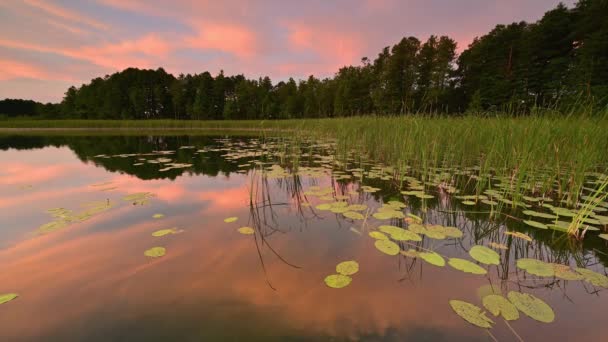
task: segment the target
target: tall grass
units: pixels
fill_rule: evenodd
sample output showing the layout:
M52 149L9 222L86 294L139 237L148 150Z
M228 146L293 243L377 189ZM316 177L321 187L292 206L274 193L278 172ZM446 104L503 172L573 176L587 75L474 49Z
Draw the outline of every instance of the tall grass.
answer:
M372 158L399 169L408 166L425 174L427 170L437 167L479 167L479 175L491 173L509 183L509 192L515 199L523 193L552 194L573 204L578 201L587 172L595 171L606 172L608 164L608 121L607 117L534 115L525 117L504 116L490 117L473 116L451 117L433 117L413 115L409 116L381 117L371 116L344 118L271 121L188 121L166 120L18 120L0 121L0 127L15 128L91 128L137 130L170 130L241 129L255 131L288 131L293 136L337 139L338 154L352 150L366 154Z

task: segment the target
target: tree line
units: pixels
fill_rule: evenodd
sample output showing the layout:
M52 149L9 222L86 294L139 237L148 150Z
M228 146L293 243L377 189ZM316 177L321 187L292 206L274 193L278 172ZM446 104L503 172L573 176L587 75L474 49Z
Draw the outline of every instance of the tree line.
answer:
M414 37L406 37L393 46L385 47L374 59L362 58L360 65L341 67L333 77L320 79L313 76L297 81L292 78L274 84L269 77L248 80L244 75L226 76L222 71L214 77L210 72L173 76L162 69L146 70L131 68L92 81L79 87L69 87L61 103L43 105L21 100L0 100L0 113L12 116L33 114L48 118L127 119L171 118L176 119L269 119L335 117L372 114L492 112L527 113L537 108L571 108L578 105L590 105L597 110L606 110L608 105L608 0L579 0L571 9L560 4L534 23L518 22L507 25L498 25L486 35L477 38L458 56L456 42L448 36L431 36L424 42Z

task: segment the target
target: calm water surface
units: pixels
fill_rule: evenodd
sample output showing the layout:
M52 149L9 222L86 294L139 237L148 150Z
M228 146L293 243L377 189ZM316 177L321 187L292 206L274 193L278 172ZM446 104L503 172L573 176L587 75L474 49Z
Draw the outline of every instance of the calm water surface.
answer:
M555 239L555 232L539 231L512 220L489 220L484 206L464 207L444 191L426 190L435 197L424 201L400 194L400 183L386 177L344 178L348 168L372 169L375 164L358 162L356 166L332 162L332 144L311 144L299 157L299 166L312 167L296 174L290 171L290 150L276 142L244 137L166 136L162 137L134 136L1 136L0 145L0 294L14 292L20 297L0 306L0 341L326 341L491 341L487 331L469 324L454 313L447 302L455 298L481 306L480 296L491 285L503 293L513 290L534 294L552 306L556 317L554 323L540 323L523 315L509 324L526 341L605 341L608 291L585 282L535 277L515 267L515 259L527 257L583 267L605 274L608 261L606 242L595 237L582 244ZM330 196L370 207L370 212L392 199L408 204L403 212L422 216L426 223L457 227L465 234L461 239L429 239L400 246L406 250L416 245L450 257L470 258L466 252L474 245L504 244L509 250L500 250L501 266L485 266L488 275L465 274L448 266L436 267L417 258L383 255L367 232L381 224L408 226L405 219L381 221L371 216L364 222L314 208L324 200L308 195L312 189L331 189ZM61 207L77 213L105 203L109 206L87 218L42 234L38 228L56 219L47 210ZM355 259L361 267L349 286L338 290L326 286L323 278L335 272L336 263ZM490 333L501 342L517 340L502 319L489 315L496 323ZM144 256L144 251L155 246L166 247L166 255L155 259ZM507 229L527 233L534 239L531 243L503 234ZM154 238L155 230L175 227L182 232ZM150 198L140 201L123 199L135 193L151 193ZM255 235L239 234L238 227L254 226ZM359 191L364 184L381 189L372 193ZM260 170L274 165L283 166L264 176ZM235 223L223 222L227 217L239 217Z

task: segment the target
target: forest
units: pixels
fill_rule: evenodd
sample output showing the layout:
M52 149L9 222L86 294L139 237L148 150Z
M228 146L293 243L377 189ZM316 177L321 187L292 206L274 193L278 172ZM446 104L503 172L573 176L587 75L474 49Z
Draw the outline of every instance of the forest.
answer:
M0 100L0 114L7 117L32 116L49 119L184 119L207 120L315 118L420 113L440 114L483 113L526 114L540 108L554 109L565 113L583 107L594 112L605 112L608 107L608 0L579 0L571 9L560 3L535 23L517 22L507 25L498 25L486 35L477 38L459 55L455 40L447 36L431 36L425 41L412 37L405 37L393 46L387 46L374 58L363 57L359 65L341 67L332 78L319 79L313 75L298 81L292 78L275 83L268 77L249 79L242 75L226 76L222 70L214 76L209 72L174 76L163 69L143 70L132 68L91 80L88 84L70 87L60 104L42 104L27 100Z

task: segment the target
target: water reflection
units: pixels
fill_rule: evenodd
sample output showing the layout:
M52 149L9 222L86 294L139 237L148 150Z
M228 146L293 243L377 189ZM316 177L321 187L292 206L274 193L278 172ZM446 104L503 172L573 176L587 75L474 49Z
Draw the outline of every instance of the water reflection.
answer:
M452 312L447 301L457 298L479 304L477 289L489 285L532 293L549 302L556 313L557 321L548 326L524 317L511 325L527 340L601 340L605 293L585 283L529 276L514 266L514 259L532 257L551 262L578 264L603 271L605 246L598 242L575 244L554 238L550 232L530 230L511 220L489 220L486 214L467 213L447 196L423 201L408 198L408 210L436 224L459 227L464 233L463 240L424 240L417 244L449 256L463 257L472 245L493 242L507 245L509 251L500 251L503 264L490 267L487 277L464 274L448 267L439 268L411 258L392 257L379 253L365 234L355 234L350 227L365 233L367 225L314 209L316 199L304 194L311 186L332 187L335 194L372 207L391 199L403 199L396 184L388 180L370 180L365 183L383 189L376 193L351 193L358 188L358 181L332 179L329 166L321 177L296 176L265 178L225 156L230 151L246 151L250 138L230 139L229 151L225 141L209 137L26 137L13 140L1 139L2 173L0 177L0 222L2 230L0 292L19 292L19 300L0 306L0 339L9 341L32 340L349 340L437 340L456 341L489 340L484 331L468 325ZM51 220L45 210L57 207L78 209L82 202L109 200L117 206L88 220L43 236L34 234L38 226ZM322 281L341 260L358 260L361 269L350 286L341 290L328 289ZM133 166L140 156L100 157L127 154L148 154L157 151L176 151L172 158L180 163L191 163L193 167L160 172L157 165ZM123 200L124 195L147 191L157 195L147 206L135 206ZM143 257L143 251L157 244L167 247L167 256L153 260ZM503 234L505 227L528 232L535 240L531 243ZM491 332L500 340L513 340L513 335L499 320ZM149 235L155 230L172 227L183 229L185 233L156 238ZM257 228L254 236L243 236L235 230L244 224ZM90 185L106 182L112 186L106 192ZM240 218L235 224L225 224L222 219L233 215ZM166 214L161 220L151 218L156 213ZM572 326L572 317L585 317Z

